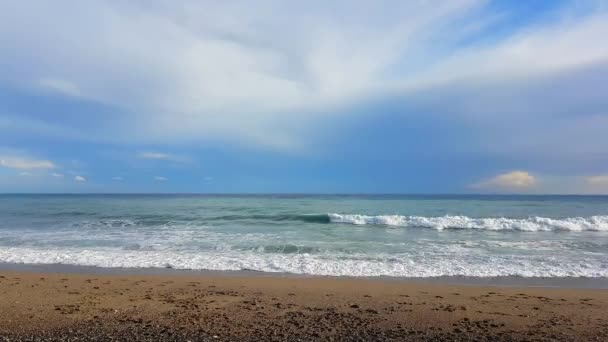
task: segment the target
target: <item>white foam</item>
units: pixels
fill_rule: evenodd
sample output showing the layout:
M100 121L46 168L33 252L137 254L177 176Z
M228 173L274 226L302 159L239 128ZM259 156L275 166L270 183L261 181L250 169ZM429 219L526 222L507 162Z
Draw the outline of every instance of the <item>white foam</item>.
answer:
M539 231L608 231L608 216L575 217L560 219L556 219L541 217L534 217L523 219L516 219L500 217L496 218L472 218L465 216L450 216L430 217L418 216L384 215L371 216L367 215L329 213L329 218L331 223L343 223L359 225L382 225L413 228L431 228L439 230L448 229L472 229L495 230L505 230L528 231L532 232Z
M363 234L350 239L341 234L346 232L338 227L340 235L325 237L316 230L262 231L232 231L196 224L172 224L152 226L133 226L127 221L106 221L99 223L92 221L49 229L4 229L0 235L0 262L34 264L61 264L106 267L158 268L169 267L177 269L214 270L249 270L317 275L418 277L455 276L592 277L608 277L608 267L606 255L606 235L601 233L575 234L523 234L532 239L522 239L520 234L482 234L478 237L472 237L462 231L452 235L422 234L414 239L408 230L388 229L389 237L380 239L369 238L378 232L373 229L362 229ZM331 222L339 223L442 229L470 229L512 231L608 231L608 216L578 217L562 219L553 219L537 217L526 219L494 218L472 218L465 216L422 217L416 216L382 215L378 216L327 214Z
M301 274L347 276L383 276L406 277L463 276L490 277L501 276L546 277L608 277L608 267L602 259L587 257L553 256L544 258L508 255L498 256L488 256L450 251L450 258L446 254L435 253L427 255L397 254L377 254L373 256L358 254L290 254L258 253L254 251L206 251L194 252L158 251L140 251L104 249L36 249L32 248L0 247L0 262L9 263L42 264L61 264L106 267L157 268L171 267L177 269L212 270L253 270L267 272L283 272Z

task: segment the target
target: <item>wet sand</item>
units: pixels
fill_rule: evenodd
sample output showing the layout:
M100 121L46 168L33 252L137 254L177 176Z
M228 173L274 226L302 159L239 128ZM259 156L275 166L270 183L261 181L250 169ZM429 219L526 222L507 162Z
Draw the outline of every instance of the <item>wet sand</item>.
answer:
M84 340L105 341L117 340L148 341L295 341L323 340L368 341L373 340L488 341L608 341L608 290L529 287L505 287L343 278L259 276L252 275L124 274L102 274L46 273L10 270L0 270L0 340L52 341Z

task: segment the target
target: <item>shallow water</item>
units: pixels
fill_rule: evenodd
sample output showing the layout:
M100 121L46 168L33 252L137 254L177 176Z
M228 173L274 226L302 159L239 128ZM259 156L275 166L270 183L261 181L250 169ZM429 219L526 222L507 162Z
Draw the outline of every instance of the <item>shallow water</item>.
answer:
M321 275L416 277L464 276L473 277L517 276L526 277L608 277L608 196L332 196L260 195L239 196L199 195L0 195L0 262L7 263L80 265L85 266L142 268L152 267L203 270L242 270Z

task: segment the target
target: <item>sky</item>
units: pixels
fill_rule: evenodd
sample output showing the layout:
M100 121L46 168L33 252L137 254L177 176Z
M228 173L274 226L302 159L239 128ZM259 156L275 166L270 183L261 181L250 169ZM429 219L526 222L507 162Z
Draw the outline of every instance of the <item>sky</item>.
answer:
M114 0L58 1L0 1L0 193L31 192L178 193L473 193L608 194L608 0L541 0L519 1L464 0L434 1L277 1Z

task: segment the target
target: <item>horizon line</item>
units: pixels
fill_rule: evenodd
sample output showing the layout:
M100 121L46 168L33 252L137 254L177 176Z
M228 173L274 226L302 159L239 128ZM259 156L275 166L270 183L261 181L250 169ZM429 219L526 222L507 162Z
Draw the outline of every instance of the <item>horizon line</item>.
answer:
M196 192L8 192L6 193L0 192L0 196L13 195L210 195L233 196L254 196L258 195L270 196L274 195L283 196L531 196L587 196L591 197L598 196L608 196L608 194L587 194L565 193L540 193L536 194L526 193L437 193L373 193L369 192L337 193L289 192Z

